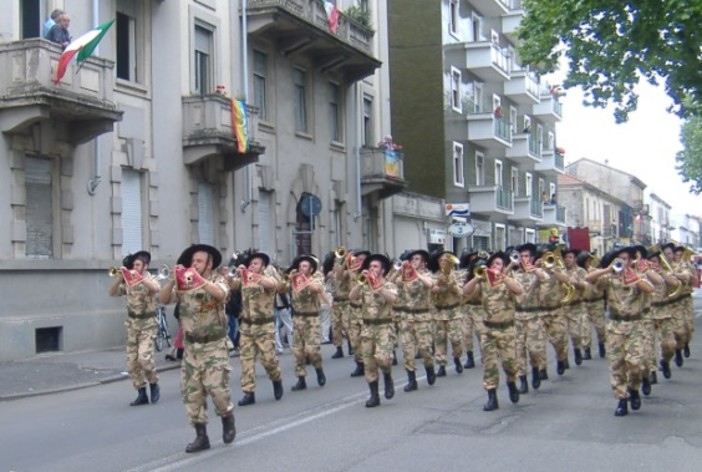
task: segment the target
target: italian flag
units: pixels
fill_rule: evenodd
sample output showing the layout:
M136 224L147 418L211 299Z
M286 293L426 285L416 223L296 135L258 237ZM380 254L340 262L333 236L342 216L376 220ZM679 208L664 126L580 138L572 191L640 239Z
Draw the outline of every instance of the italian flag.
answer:
M54 83L58 84L64 75L69 64L73 57L77 55L77 61L80 62L84 61L91 56L95 49L114 22L114 19L100 25L93 30L89 31L70 43L64 51L59 60Z
M336 34L337 30L340 13L335 3L330 0L324 0L324 7L327 15L328 21L328 26L331 33Z

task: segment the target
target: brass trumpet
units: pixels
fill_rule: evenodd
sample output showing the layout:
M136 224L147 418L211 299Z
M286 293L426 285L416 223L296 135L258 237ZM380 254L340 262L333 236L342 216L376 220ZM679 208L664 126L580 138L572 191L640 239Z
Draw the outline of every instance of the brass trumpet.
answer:
M445 275L449 275L460 262L460 260L454 255L449 253L445 255L446 259L446 263L440 268Z
M483 265L478 265L480 266L475 267L473 271L473 277L479 279L486 279L487 275L487 267Z
M121 272L120 268L116 267L117 266L113 266L108 269L108 274L110 277L114 277L121 276Z
M157 273L157 279L160 280L165 280L170 278L172 272L169 266L165 264L159 268L159 269Z
M516 251L512 251L509 257L509 258L512 264L519 265L520 261L520 256L518 252Z
M335 258L338 259L342 259L346 257L347 251L345 247L343 246L339 246L334 252Z
M624 261L620 258L616 258L612 263L612 265L614 272L618 274L622 272L625 268L625 266Z
M541 259L543 266L548 269L551 269L557 266L557 261L556 257L554 253L549 251L549 252L544 253L544 254Z

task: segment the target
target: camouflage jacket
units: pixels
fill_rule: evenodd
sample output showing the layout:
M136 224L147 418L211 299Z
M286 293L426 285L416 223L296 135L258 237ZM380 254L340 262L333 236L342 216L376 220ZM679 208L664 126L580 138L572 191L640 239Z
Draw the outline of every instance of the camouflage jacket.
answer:
M379 293L381 290L373 291L367 284L363 284L361 291L362 318L370 320L379 319L391 319L393 315L392 309L394 304L387 302L383 295ZM397 287L393 284L387 281L385 281L382 288L397 295Z
M431 297L430 288L425 287L423 283L418 279L408 282L403 282L400 277L395 285L396 285L398 296L395 306L404 309L407 315L425 314L429 320L429 313ZM426 270L421 273L426 276ZM413 319L417 316L411 316Z
M217 285L225 294L224 300L219 302L203 288L186 291L177 291L179 306L180 321L184 332L191 335L216 337L220 335L225 336L227 331L228 320L225 313L225 305L229 295L229 286L222 275L214 273L206 280Z
M492 286L485 280L481 280L477 285L476 291L480 294L484 311L484 321L496 323L510 322L514 321L516 301L516 295L503 283Z
M588 283L583 295L585 301L603 300L605 292L605 287L601 277L594 282Z
M437 293L432 292L432 302L437 309L441 309L443 307L452 306L460 304L462 298L462 294L457 294L454 289L457 287L462 288L461 282L463 278L462 274L458 273L454 269L448 276L447 281L440 281L443 277L443 273L439 272L434 275L434 286L439 288L439 292Z
M156 294L150 292L147 286L141 283L129 287L126 283L122 282L117 289L120 296L126 296L127 314L140 315L155 315L158 304L157 305ZM156 326L156 321L154 316L150 316L146 318L127 318L127 324L131 327L139 329L148 329ZM146 271L144 277L154 281L154 276Z
M540 290L541 282L534 271L527 271L522 268L520 268L513 272L513 276L521 285L524 291L520 296L517 296L517 312L521 309L529 309L529 310L537 308L541 305Z
M561 306L561 301L565 295L565 290L562 283L553 275L549 273L549 280L539 284L539 292L541 303L541 307L547 310L552 310Z
M255 285L249 285L241 287L242 299L242 311L240 317L240 331L246 335L260 335L274 333L275 329L274 322L274 314L273 309L276 292L275 288L265 289L259 284Z
M293 313L308 313L319 312L321 308L321 297L322 293L318 293L312 292L309 288L305 288L298 291L291 290L291 304L292 302ZM323 277L320 272L315 272L311 278L311 282L317 283L321 284L323 292L325 290Z
M628 317L642 314L646 301L644 294L638 287L631 285L625 285L622 276L608 273L601 277L604 281L606 288L605 292L608 308L611 313L618 316Z

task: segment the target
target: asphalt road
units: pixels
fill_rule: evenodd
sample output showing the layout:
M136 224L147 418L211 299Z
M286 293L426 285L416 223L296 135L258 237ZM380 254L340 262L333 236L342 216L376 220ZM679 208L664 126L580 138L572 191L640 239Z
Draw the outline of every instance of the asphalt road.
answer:
M434 470L521 471L702 471L702 401L700 397L702 344L697 333L691 356L682 369L673 366L673 379L656 384L650 397L644 397L642 409L621 419L612 416L616 405L609 388L606 360L597 358L572 368L561 378L550 365L550 379L513 406L509 401L503 378L498 393L501 409L490 413L481 411L486 398L482 388L480 367L457 375L450 367L448 376L429 388L422 376L418 392L402 392L406 380L402 366L395 367L396 397L371 410L363 407L369 390L362 378L350 378L352 359L330 360L331 346L323 346L328 385L319 389L312 371L308 376L308 391L290 392L294 379L291 354L282 355L285 395L278 403L273 398L272 388L261 367L257 365L257 405L235 409L238 435L233 445L225 446L221 440L221 423L212 410L209 431L212 450L193 455L182 452L195 433L187 423L178 390L179 372L171 371L161 374L162 398L157 405L128 407L135 395L128 380L85 389L0 403L0 471L217 471L370 471L391 470L414 471ZM241 396L238 386L240 365L234 357L232 383L235 403Z

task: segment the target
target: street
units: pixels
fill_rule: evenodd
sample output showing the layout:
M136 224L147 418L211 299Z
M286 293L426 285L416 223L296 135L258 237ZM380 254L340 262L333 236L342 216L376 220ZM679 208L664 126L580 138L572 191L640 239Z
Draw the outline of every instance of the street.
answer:
M210 405L209 434L213 449L193 455L183 453L186 444L194 438L194 430L187 424L178 389L179 370L161 373L161 400L155 405L128 407L135 394L128 380L64 393L0 402L0 471L152 471L223 470L290 471L463 470L496 471L518 470L577 471L699 471L702 458L702 412L700 394L702 348L700 325L701 299L695 299L697 330L691 356L682 368L673 367L673 378L667 381L661 376L650 397L643 397L643 408L621 419L613 416L616 403L609 389L606 361L597 357L578 367L573 364L563 377L557 377L553 361L549 369L550 380L523 396L517 405L510 404L502 372L498 394L500 409L493 413L482 412L486 397L482 387L480 366L457 376L451 364L446 375L429 388L420 367L419 391L404 393L406 378L401 362L393 371L397 392L391 401L381 396L381 406L369 410L363 406L369 392L363 378L351 378L352 359L331 360L332 346L323 346L327 386L318 388L313 369L308 369L308 390L300 392L289 391L295 380L290 351L281 357L285 395L279 402L274 401L272 387L259 363L255 405L235 409L237 432L235 443L227 447L221 441L221 423ZM234 404L242 397L239 387L240 359L233 358L232 390Z

